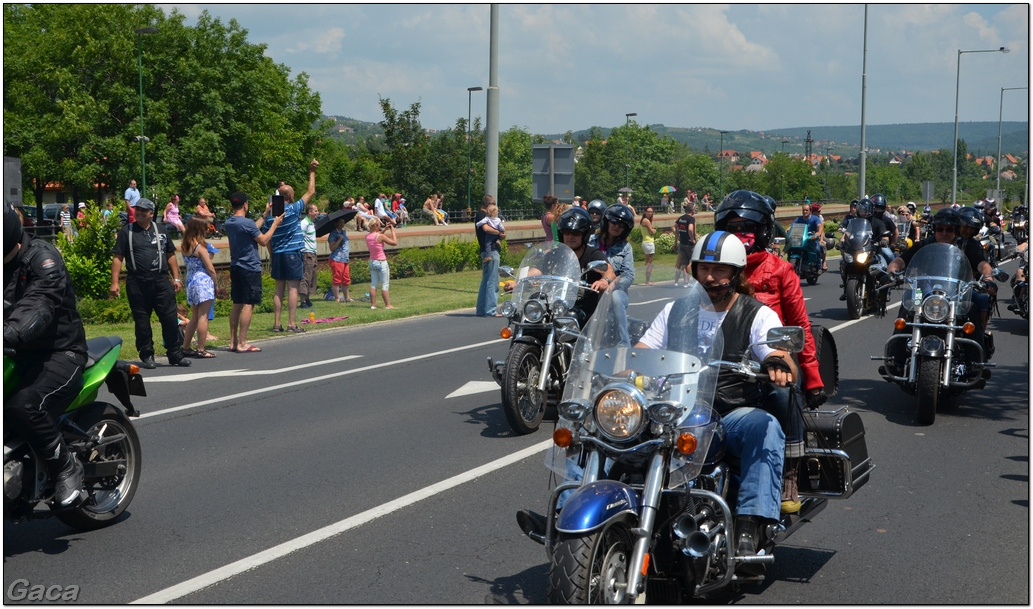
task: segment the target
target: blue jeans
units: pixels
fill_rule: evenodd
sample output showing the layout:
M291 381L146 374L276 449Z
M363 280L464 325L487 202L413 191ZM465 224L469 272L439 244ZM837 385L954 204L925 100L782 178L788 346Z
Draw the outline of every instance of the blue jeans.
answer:
M614 289L612 296L616 305L613 308L615 318L614 322L619 334L619 344L630 346L630 338L628 334L628 327L627 308L629 300L629 295L625 290L619 289Z
M482 277L475 311L477 316L492 316L496 314L498 298L498 272L500 261L499 252L492 250L488 252L481 252L482 264ZM483 260L489 257L491 259L487 261Z
M746 407L736 409L723 416L723 424L726 434L726 445L730 453L738 456L740 460L740 479L736 514L757 516L777 520L780 516L782 475L785 449L785 435L781 426L774 416L759 408Z

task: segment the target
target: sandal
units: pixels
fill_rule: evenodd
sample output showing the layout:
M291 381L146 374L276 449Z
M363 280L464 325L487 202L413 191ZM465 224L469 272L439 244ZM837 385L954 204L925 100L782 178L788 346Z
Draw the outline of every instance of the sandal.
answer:
M207 359L214 358L218 357L215 354L211 353L206 350L200 350L196 352L196 357Z
M182 357L190 357L194 358L199 357L199 353L197 350L190 348L186 348L182 350Z
M284 332L284 328L280 325L276 325L275 327L274 325L271 331L274 332Z
M287 331L293 333L302 333L306 332L306 330L296 325L292 326L288 326Z
M233 351L239 353L253 353L263 351L258 347L250 344L247 348L243 349L238 348Z

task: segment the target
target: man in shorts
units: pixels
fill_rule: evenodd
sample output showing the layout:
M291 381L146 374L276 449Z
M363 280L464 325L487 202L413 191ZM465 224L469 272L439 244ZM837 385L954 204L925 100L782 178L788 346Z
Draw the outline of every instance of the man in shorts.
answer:
M679 287L684 272L684 281L687 286L692 270L686 270L691 260L693 250L697 241L694 213L694 204L683 205L684 214L676 220L673 229L678 245L674 286Z
M238 353L258 352L260 348L247 344L247 335L252 317L254 305L262 303L262 270L258 247L268 245L276 230L283 220L283 214L274 218L267 232L262 233L260 229L265 223L264 217L260 217L256 223L248 217L248 196L240 191L230 196L232 214L224 224L224 230L229 242L231 258L230 272L232 309L229 317L230 329L230 351ZM270 214L272 205L269 201L265 214Z
M319 163L314 158L309 165L309 178L307 190L299 200L295 201L293 188L286 184L281 184L278 189L278 194L284 197L284 218L281 230L272 237L271 274L276 283L273 302L274 310L274 321L273 332L284 332L284 327L281 323L281 316L285 291L287 296L288 322L286 330L293 333L305 332L296 322L296 315L299 299L299 286L304 274L304 262L302 252L304 245L304 237L300 221L306 206L315 193L315 173ZM272 216L267 212L266 221L271 222Z

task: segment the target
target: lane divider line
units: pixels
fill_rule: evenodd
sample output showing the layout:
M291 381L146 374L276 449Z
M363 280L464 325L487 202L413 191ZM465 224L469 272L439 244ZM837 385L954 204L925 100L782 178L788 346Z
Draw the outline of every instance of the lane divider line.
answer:
M376 507L224 566L134 601L130 604L162 604L170 602L271 562L384 516L518 462L545 450L553 443L551 438L463 473L444 480Z

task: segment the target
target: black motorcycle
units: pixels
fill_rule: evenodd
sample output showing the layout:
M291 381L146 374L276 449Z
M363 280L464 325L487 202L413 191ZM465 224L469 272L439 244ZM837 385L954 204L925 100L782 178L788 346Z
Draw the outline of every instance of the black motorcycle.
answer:
M1017 244L1023 244L1028 238L1028 221L1025 206L1019 206L1011 213L1011 221L1010 232Z
M1028 266L1028 248L1022 251L1021 255L1023 263L1021 267L1021 280L1018 273L1011 279L1011 284L1013 291L1013 302L1007 308L1024 319L1029 319L1028 284L1029 271Z
M914 255L904 275L903 315L893 324L897 332L888 339L882 356L871 356L876 360L884 360L887 364L879 367L879 373L886 381L896 383L906 392L916 396L918 423L929 425L935 421L937 409L969 389L982 389L990 375L992 344L988 344L973 335L977 327L968 318L981 313L972 309L972 291L985 289L979 280L973 280L971 266L963 252L952 244L934 243L925 246ZM996 268L993 276L999 281L1007 280L1007 274ZM903 362L896 358L904 355Z
M873 313L881 317L885 314L887 301L887 291L878 289L877 283L869 270L878 262L878 243L874 238L872 225L867 218L851 218L844 227L843 241L840 245L841 257L841 271L847 310L851 319L859 319L864 313Z
M581 290L590 288L580 279L581 271L576 255L563 243L545 242L534 246L526 253L516 274L507 266L499 270L516 280L512 299L500 304L500 313L508 319L508 326L501 331L501 336L510 340L509 353L505 359L497 362L488 357L488 366L494 379L500 386L504 414L512 429L521 435L537 431L548 407L557 405L561 395L574 344L585 321L582 312L574 307ZM586 272L604 266L604 261L593 262Z

